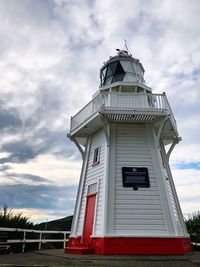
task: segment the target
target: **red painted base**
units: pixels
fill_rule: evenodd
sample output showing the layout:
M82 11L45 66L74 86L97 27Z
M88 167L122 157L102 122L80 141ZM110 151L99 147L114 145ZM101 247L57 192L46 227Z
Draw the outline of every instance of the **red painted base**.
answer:
M145 255L149 254L153 255L171 255L169 254L180 255L186 254L192 252L191 244L189 238L159 238L129 237L131 238L125 237L116 237L108 238L110 237L100 238L92 238L90 244L81 244L80 238L76 238L70 237L68 247L64 248L66 253L82 254L91 253L104 255L121 254L121 255L130 254L141 254ZM86 248L88 249L86 252Z

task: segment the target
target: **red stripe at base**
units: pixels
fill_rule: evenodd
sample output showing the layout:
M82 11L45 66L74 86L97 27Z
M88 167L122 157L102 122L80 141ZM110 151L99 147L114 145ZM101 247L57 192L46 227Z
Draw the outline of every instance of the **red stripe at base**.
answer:
M130 238L122 237L117 238L93 238L93 246L95 254L155 254L159 255L166 254L186 254L192 252L190 240L187 238L146 238L134 237Z
M91 240L90 247L94 250L94 254L107 255L122 254L120 255L130 254L134 255L139 254L148 255L182 255L187 254L192 252L191 242L189 238L156 238L134 237L106 237L102 238L92 238ZM78 240L72 237L69 240L69 247L78 247L80 243L80 239ZM70 252L67 248L65 252Z

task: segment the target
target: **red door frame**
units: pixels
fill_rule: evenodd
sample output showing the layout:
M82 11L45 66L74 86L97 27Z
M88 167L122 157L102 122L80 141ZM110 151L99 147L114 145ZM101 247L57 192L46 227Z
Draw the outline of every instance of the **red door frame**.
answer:
M91 239L90 236L92 235L93 229L94 216L95 212L96 200L96 193L92 193L92 194L87 195L86 205L85 212L84 225L83 229L82 242L90 244L91 243Z

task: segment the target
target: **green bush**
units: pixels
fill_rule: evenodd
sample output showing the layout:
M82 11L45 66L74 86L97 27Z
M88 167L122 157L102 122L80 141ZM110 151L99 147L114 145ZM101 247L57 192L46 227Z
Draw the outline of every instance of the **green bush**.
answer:
M22 215L22 213L14 213L12 209L9 210L6 204L1 208L0 213L0 227L17 228L29 229L33 229L34 227L33 223L31 222L29 222L29 218L25 216Z
M200 243L200 213L199 211L195 213L194 213L191 215L189 217L186 221L186 224L187 230L190 236L191 241L195 243Z

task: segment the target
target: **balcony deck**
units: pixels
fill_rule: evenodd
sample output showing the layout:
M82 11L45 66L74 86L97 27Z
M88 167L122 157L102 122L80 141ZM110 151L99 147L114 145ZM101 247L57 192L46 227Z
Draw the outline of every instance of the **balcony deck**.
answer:
M74 116L71 119L70 136L76 135L77 136L85 136L101 128L101 122L100 115L103 115L106 119L110 121L133 122L157 122L165 116L170 116L171 123L170 127L174 129L177 133L176 122L168 102L165 94L138 93L120 92L99 92L99 94L95 97L84 107Z

